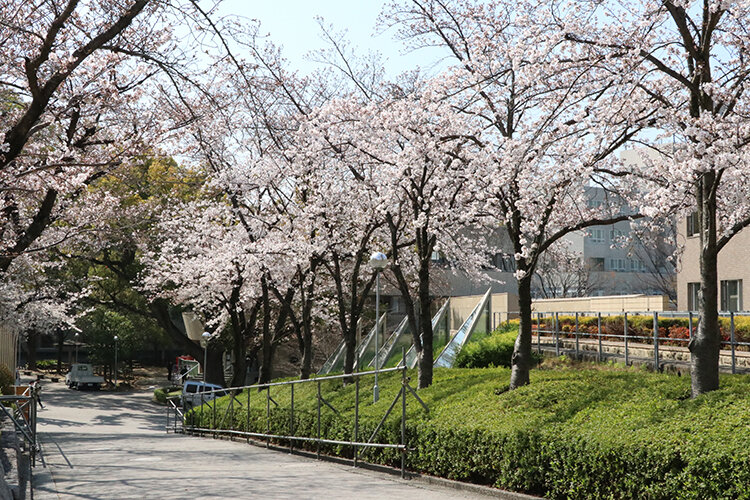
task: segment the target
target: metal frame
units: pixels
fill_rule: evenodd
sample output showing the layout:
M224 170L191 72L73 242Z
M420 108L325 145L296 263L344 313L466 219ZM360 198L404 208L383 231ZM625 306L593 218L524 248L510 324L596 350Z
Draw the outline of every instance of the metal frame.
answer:
M320 444L329 444L351 447L355 468L359 463L360 448L394 449L401 451L401 477L405 478L405 461L408 450L406 439L406 418L407 394L411 394L427 413L429 409L410 385L406 367L394 368L378 370L379 374L401 372L401 387L372 434L366 441L361 439L359 425L360 391L360 380L365 377L374 376L375 370L341 375L317 377L305 380L297 380L228 388L220 390L229 392L229 403L217 427L217 411L216 398L211 397L200 406L192 409L194 413L198 411L202 422L204 412L211 412L211 428L190 425L186 409L175 404L174 398L168 399L166 432L181 432L202 435L224 435L251 438L263 439L268 448L271 440L288 441L289 451L294 452L294 442L316 443L318 459L321 455ZM328 380L353 380L355 384L353 434L351 440L335 440L321 438L321 420L322 410L327 407L336 414L340 413L323 397L321 383ZM317 384L317 433L315 437L295 435L294 402L294 387L299 384ZM270 411L272 402L278 408L278 404L271 396L271 387L290 387L290 407L289 430L288 434L272 433L270 429ZM249 432L251 396L253 389L261 394L265 391L266 432ZM384 423L401 401L401 435L399 444L377 442L376 439ZM238 397L242 391L247 391L247 419L244 431L236 429L234 414L234 402L243 406ZM217 428L227 424L229 415L229 428ZM213 390L202 394L213 396ZM178 429L178 417L181 423Z
M602 340L622 341L624 348L624 354L608 354L609 357L624 357L626 365L633 363L630 351L634 342L640 348L651 347L653 352L648 362L652 363L655 371L663 369L659 346L665 342L683 343L687 348L700 316L692 311L655 311L639 312L625 311L605 313L590 313L574 312L536 313L536 318L532 317L533 327L536 334L537 352L541 354L543 350L550 349L549 344L554 344L556 355L560 355L561 332L559 320L560 315L576 317L576 327L574 332L564 332L575 336L575 348L570 350L577 360L581 357L580 343L591 345L592 341L580 337L596 338L598 362L604 358ZM730 368L732 374L738 372L736 351L738 347L750 347L750 342L737 342L735 334L735 316L750 316L750 312L720 312L719 317L729 318L729 340L722 340L720 344L722 348L729 347L730 364L719 364ZM660 318L688 318L688 338L684 339L660 336L658 323ZM628 330L628 318L634 316L652 316L651 335L635 335ZM602 317L623 316L623 334L602 334ZM580 334L578 327L579 317L597 317L597 333ZM538 328L544 319L554 320L552 329Z
M28 446L30 457L30 463L33 468L36 464L36 456L40 449L37 433L37 406L38 400L30 386L27 394L11 396L0 396L0 406L5 415L9 417L18 432L22 435ZM5 403L13 403L13 407L8 407Z

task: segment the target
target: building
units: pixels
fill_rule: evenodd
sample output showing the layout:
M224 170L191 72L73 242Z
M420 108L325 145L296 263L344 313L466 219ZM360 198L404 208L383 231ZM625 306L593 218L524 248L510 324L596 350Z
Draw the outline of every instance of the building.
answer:
M668 230L664 234L656 235L647 243L631 232L631 221L622 221L611 225L591 227L564 237L568 253L577 257L576 261L556 269L542 263L535 284L535 297L540 298L642 294L651 295L666 295L675 300L674 267L669 259L675 248L669 243ZM587 190L589 208L597 208L610 204L616 207L623 205L602 188L591 186ZM628 209L624 207L618 211L626 214Z
M750 248L750 231L746 230L735 235L719 254L718 262L719 307L720 311L743 311L747 309L743 299L750 291L747 287L750 283L750 264L748 260L748 248ZM678 223L678 242L684 247L677 273L677 301L679 310L697 310L700 286L700 240L696 215L691 215Z

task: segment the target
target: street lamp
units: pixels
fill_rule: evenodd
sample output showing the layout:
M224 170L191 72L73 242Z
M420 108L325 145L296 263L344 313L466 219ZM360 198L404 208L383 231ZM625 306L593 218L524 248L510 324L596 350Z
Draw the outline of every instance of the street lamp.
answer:
M369 265L375 270L376 276L376 301L375 324L375 380L373 390L373 400L375 404L379 399L378 373L379 367L379 321L380 283L379 274L387 265L388 258L383 252L374 252L370 258Z
M202 334L202 338L204 342L204 362L203 366L204 374L203 378L204 382L207 382L207 348L210 337L211 339L211 335L209 332L205 332Z
M115 346L115 363L114 380L114 384L115 390L116 390L118 382L118 362L117 364L118 358L118 339L119 339L117 335L114 336Z
M74 336L75 342L75 362L77 365L78 361L78 340L79 334L77 331Z

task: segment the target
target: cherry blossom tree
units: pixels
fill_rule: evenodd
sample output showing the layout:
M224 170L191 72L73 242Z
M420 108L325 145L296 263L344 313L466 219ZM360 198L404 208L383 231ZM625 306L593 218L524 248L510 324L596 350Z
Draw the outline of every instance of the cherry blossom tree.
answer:
M591 57L606 58L608 67L624 90L632 95L645 94L653 99L656 119L654 137L650 145L659 155L643 155L642 177L652 182L651 195L641 201L643 211L653 215L664 214L675 208L683 216L696 211L700 240L700 320L697 332L690 341L692 392L693 396L717 389L719 385L718 363L721 338L718 323L718 289L717 260L721 251L735 235L750 224L750 207L748 203L750 134L748 86L750 39L747 35L750 24L750 3L743 1L652 1L638 2L571 2L568 8L557 8L559 29Z
M441 45L455 63L440 79L447 104L462 115L468 126L459 134L471 140L472 147L465 155L474 167L463 188L481 194L484 199L477 210L489 224L503 226L509 234L516 260L520 314L521 321L512 361L511 389L528 383L531 364L531 281L542 254L565 235L591 226L610 224L630 218L634 215L621 212L621 196L612 196L611 202L597 208L588 208L585 190L592 182L612 192L625 191L626 183L611 174L621 163L613 154L642 128L641 123L653 112L645 106L621 107L622 97L610 83L610 75L601 64L602 58L581 56L550 22L550 11L533 1L450 2L434 0L412 0L392 3L384 18L386 24L395 25L410 47Z

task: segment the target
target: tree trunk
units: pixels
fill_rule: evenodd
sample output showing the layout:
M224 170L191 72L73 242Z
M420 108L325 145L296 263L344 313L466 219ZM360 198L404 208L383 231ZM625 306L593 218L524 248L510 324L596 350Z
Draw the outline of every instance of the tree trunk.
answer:
M700 303L701 315L696 334L692 338L689 344L691 355L691 384L693 397L718 389L719 385L719 366L720 334L718 316L718 284L717 261L716 200L712 193L712 188L715 181L715 173L706 171L699 185L700 192L698 197L701 225L700 242L701 246L700 259L701 285Z
M225 386L225 383L223 361L224 349L218 344L214 345L210 344L207 351L207 367L203 367L206 375L205 381L216 385Z
M308 317L303 324L303 349L300 373L300 379L309 379L312 372L313 353L312 344L312 330L309 321Z
M56 370L57 374L62 373L63 353L64 345L64 340L66 336L65 332L60 328L56 329L57 343L57 365Z
M429 289L430 278L429 259L422 258L419 273L419 319L422 343L422 349L419 355L418 384L418 388L425 388L431 386L433 379L433 365L434 361L433 350L433 336L431 312L431 303Z
M520 318L519 333L515 341L514 350L511 361L511 369L510 388L514 389L530 383L530 371L532 363L532 316L531 307L532 303L531 292L531 275L530 273L518 281L518 295L520 314Z
M29 331L27 335L27 339L26 343L27 349L27 368L34 371L37 367L37 354L38 334L33 331Z
M268 294L268 286L265 274L261 279L262 290L263 310L262 342L261 351L261 365L259 371L259 383L262 384L270 382L272 378L273 339L270 326L271 318L270 300Z

